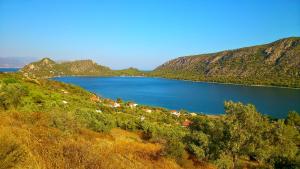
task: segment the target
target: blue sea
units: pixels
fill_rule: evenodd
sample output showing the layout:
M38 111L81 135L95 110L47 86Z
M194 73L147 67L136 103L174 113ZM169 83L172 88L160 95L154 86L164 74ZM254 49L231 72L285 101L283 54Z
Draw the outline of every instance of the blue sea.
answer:
M175 80L159 78L137 77L61 77L53 79L60 81L73 84L78 85L88 90L104 97L114 99L121 98L127 101L134 101L140 104L150 105L179 110L182 109L197 113L214 114L224 114L224 101L231 100L236 102L249 103L254 104L259 112L269 115L276 118L285 118L288 112L294 110L300 112L300 90L298 89L279 88L271 87L261 87L221 84Z
M0 68L0 72L16 72L21 68Z

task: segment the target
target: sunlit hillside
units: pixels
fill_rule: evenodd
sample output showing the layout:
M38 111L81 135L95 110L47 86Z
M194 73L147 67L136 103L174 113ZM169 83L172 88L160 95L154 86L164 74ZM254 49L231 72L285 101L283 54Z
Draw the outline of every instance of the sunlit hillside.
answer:
M299 155L299 113L291 112L286 120L270 119L258 113L253 105L244 105L240 103L225 102L225 116L215 116L199 115L183 111L171 111L166 109L141 105L133 102L125 102L120 99L116 101L100 97L81 88L50 80L34 79L14 73L1 73L0 78L0 164L0 169L13 168L92 168L199 168L227 168L238 167L251 168L296 167Z

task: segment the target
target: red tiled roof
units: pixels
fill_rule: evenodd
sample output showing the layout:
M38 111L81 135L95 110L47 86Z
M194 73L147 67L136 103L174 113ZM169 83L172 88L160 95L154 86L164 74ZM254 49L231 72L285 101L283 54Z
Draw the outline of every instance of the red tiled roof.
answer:
M187 127L188 127L193 123L189 120L185 120L182 124L182 126Z

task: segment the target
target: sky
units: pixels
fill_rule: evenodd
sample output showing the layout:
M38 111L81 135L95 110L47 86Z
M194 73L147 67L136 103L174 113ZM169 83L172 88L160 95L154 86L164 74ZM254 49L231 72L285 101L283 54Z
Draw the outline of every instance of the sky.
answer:
M267 43L283 38L293 36L300 36L300 0L177 0L0 0L0 58L7 58L0 61L21 59L32 60L47 57L61 61L83 59L91 59L102 65L108 66L114 69L121 69L129 67L134 67L144 70L150 70L167 61L177 57L195 54L208 53Z

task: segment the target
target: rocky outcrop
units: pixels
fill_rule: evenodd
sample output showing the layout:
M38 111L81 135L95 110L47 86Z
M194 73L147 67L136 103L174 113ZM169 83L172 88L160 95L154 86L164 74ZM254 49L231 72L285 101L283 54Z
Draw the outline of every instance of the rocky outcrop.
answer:
M290 83L291 85L300 87L300 38L296 37L292 37L279 40L269 44L262 45L218 52L217 53L205 54L190 56L180 57L165 63L155 69L152 73L155 76L159 76L179 79L183 79L207 81L212 81L236 83L242 83L246 82L250 84L256 84L285 85Z
M110 68L96 64L96 63L90 60L85 60L73 61L58 63L48 58L43 58L43 59L37 62L31 63L27 65L20 70L25 76L34 77L39 77L46 78L58 76L77 75L93 75L97 76L106 75L110 74L112 71Z

